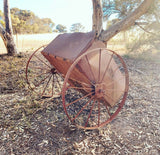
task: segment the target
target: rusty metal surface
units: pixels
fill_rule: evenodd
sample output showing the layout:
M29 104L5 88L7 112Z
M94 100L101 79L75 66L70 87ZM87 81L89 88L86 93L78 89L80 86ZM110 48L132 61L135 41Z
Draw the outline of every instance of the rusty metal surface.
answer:
M43 52L53 56L57 56L63 58L71 60L75 60L79 55L89 48L93 41L94 41L95 34L92 30L92 32L86 33L67 33L59 35L43 50Z
M113 58L113 55L111 55L105 52L102 52L100 61L99 58L99 48L105 48L105 44L103 42L99 41L93 41L89 48L85 52L90 51L94 49L95 52L93 52L87 55L82 59L80 61L74 70L72 74L72 76L74 75L73 79L77 81L84 81L85 80L88 85L90 81L97 84L98 80L100 83L112 83L108 86L107 87L108 91L107 92L107 96L104 96L104 98L110 106L114 106L115 104L119 99L122 95L125 85L125 77L123 77L121 73L117 67L118 67ZM48 60L58 71L59 72L65 76L68 70L72 64L73 60L68 59L57 56L50 54L47 53L43 51L42 53ZM72 54L74 54L74 51L70 52L68 51L68 47L67 50L63 49L66 54L68 53L71 59ZM76 36L77 37L79 36L79 32L75 34L70 34L72 39ZM104 76L104 73L107 67L107 70ZM106 88L105 84L103 87L105 87L102 89L106 89ZM100 82L99 79L99 78L103 79ZM76 55L80 54L77 51ZM64 54L61 51L60 54ZM115 75L114 73L115 69L116 71ZM88 82L84 79L88 79ZM117 91L113 91L113 89L115 90ZM76 42L75 40L74 43ZM120 78L121 80L118 79Z
M64 61L64 59L60 57L56 57L52 55L49 55L44 52L41 52L45 58L49 61L52 66L54 66L59 73L65 76L68 70L72 63L70 60L66 59Z
M113 58L114 54L111 55L105 52L102 52L101 57L101 59L98 58L100 57L99 48L105 49L105 44L101 41L97 41L95 40L89 43L91 44L88 49L85 49L85 53L92 50L96 51L89 54L88 54L82 59L79 62L75 67L77 68L73 70L72 75L73 76L74 75L73 79L77 81L84 81L88 84L90 83L89 81L93 82L94 83L112 83L108 86L107 87L108 91L107 92L107 96L102 97L107 101L107 102L110 106L114 106L117 101L119 100L123 93L123 91L125 87L125 78L121 73L118 68L118 67ZM74 50L71 50L69 44L67 50L64 48L58 53L62 55L60 56L55 56L54 54L46 53L43 49L42 53L48 60L57 70L57 71L65 76L68 70L74 61L73 60L79 55L83 53L84 52L80 52L74 53ZM74 47L78 47L78 43L77 45L74 43L78 42L79 34L83 39L84 35L85 34L79 33L72 34L69 34L71 39L69 42L74 38L76 38L73 43L74 44L70 43L70 45L74 45ZM70 59L68 58L63 58L62 54L66 53ZM102 89L106 89L106 85L100 86L104 88ZM79 47L82 49L82 45L86 45L87 44L83 44ZM65 36L69 37L68 34L64 34ZM48 47L52 45L53 46L52 42ZM103 80L99 81L99 79L100 78ZM74 58L72 57L74 54ZM71 51L69 51L70 48ZM85 80L88 79L88 81ZM88 32L87 35L89 34ZM116 71L115 73L113 72ZM105 74L103 73L106 72Z

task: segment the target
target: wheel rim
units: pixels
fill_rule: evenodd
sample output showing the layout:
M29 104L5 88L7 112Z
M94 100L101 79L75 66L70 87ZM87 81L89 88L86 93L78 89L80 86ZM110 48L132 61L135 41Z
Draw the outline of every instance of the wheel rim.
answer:
M26 79L30 89L34 91L39 95L42 97L51 97L57 95L58 95L61 93L62 83L62 78L58 72L56 70L47 60L41 53L41 52L46 46L46 45L37 49L30 57L27 63L26 68Z
M98 48L87 52L82 55L76 59L69 69L65 77L62 92L62 96L63 106L66 114L70 121L77 126L84 129L96 129L103 126L113 120L120 111L124 104L127 97L128 90L129 84L129 78L128 71L126 65L121 56L113 51L106 49L102 49ZM81 70L86 76L88 80L80 81L78 76L74 80L73 75L77 66L81 66ZM121 81L118 85L124 85L123 89L117 86L117 90L114 88L111 89L109 85L115 84L115 81ZM104 83L105 79L109 77L109 76L117 79L113 82ZM96 71L94 67L93 62L97 66L98 66ZM93 55L97 55L95 59L91 60ZM85 69L87 67L88 64L88 69L86 72ZM118 95L114 98L109 95L113 96ZM73 83L71 84L68 87L68 83ZM109 102L114 103L112 106ZM123 75L119 77L116 75ZM76 86L74 85L76 81ZM117 101L111 101L116 100ZM123 83L122 81L123 78ZM106 98L104 99L101 98Z

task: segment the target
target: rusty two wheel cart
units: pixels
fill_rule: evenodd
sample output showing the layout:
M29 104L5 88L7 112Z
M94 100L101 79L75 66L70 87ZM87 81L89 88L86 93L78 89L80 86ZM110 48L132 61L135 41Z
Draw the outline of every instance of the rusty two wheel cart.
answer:
M113 120L122 108L126 100L129 86L129 77L127 68L125 63L120 55L113 51L105 48L105 44L101 41L95 39L95 32L90 32L86 33L67 33L58 35L49 45L41 47L32 54L27 63L26 70L26 76L27 82L32 90L37 91L41 96L50 97L55 96L61 92L62 97L62 101L65 112L70 121L78 127L85 129L95 129L103 126Z

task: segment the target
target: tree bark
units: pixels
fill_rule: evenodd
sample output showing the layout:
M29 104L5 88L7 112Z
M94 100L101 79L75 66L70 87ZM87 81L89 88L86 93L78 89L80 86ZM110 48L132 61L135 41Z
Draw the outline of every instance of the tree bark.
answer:
M92 30L95 31L96 37L98 38L103 28L103 18L102 5L101 0L92 0L93 8L92 24Z
M114 36L121 31L125 30L135 24L135 21L144 14L145 14L150 7L154 0L144 0L139 7L132 12L125 18L119 22L113 25L106 30L104 32L101 27L102 25L102 21L101 23L102 18L101 14L99 12L101 11L96 11L96 9L94 9L94 6L99 5L100 1L101 0L92 0L93 6L93 14L95 17L95 19L99 19L97 21L93 21L96 32L100 32L98 36L97 34L99 40L104 41L102 42L107 42L109 40ZM99 21L100 23L98 23ZM97 30L98 29L100 30Z
M9 4L9 0L4 0L4 9L5 23L6 31L11 35L13 35L12 25L11 21L10 12Z
M5 21L5 25L6 29L3 28L1 24L0 27L0 35L2 38L7 49L7 54L11 56L15 56L13 55L17 54L17 49L14 41L13 34L12 26L11 22L10 13L9 4L8 0L4 0L4 11Z
M2 25L0 23L0 35L6 47L7 47L7 45L5 35L6 32Z

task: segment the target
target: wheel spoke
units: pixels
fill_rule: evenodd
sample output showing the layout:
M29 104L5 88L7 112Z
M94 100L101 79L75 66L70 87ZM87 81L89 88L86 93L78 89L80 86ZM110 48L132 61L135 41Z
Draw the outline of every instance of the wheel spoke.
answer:
M32 68L42 70L46 70L44 71L49 70L51 69L46 68L42 67L44 68L40 67L32 66ZM31 66L30 67L31 69Z
M99 57L99 68L98 79L98 83L100 81L100 77L101 65L101 50L100 48Z
M100 124L100 102L98 100L98 128Z
M68 89L72 89L83 90L91 90L93 88L80 87L74 87L70 86L69 88L68 86Z
M36 78L40 76L50 74L50 71L44 73L42 73L38 75L34 76Z
M104 90L106 90L113 93L114 92L126 92L123 90L111 89L107 88Z
M111 114L106 104L105 106L110 117L111 117Z
M75 117L72 119L72 122L78 117L87 106L91 101L94 97L92 96L89 101L85 104Z
M88 86L89 88L92 84L93 86L93 83L87 79L88 81L91 85L88 84L78 80L71 78L69 79L72 80L84 85Z
M86 95L70 103L65 106L67 107L83 99L86 97L90 96L91 94L92 96L92 92L91 92Z
M41 82L43 82L50 76L52 75L50 73L48 76L43 79L37 84L34 86L37 87L41 84L43 83Z
M59 88L59 89L63 88L60 86L60 83L58 79L59 78L57 74L55 74L55 78L56 77Z
M33 69L31 70L35 70L33 71L37 70L37 72L44 71L51 71L51 69L49 68L42 67L44 68L40 67L36 67L36 66L31 67L31 66L29 67Z
M41 95L42 97L43 95L44 94L47 87L52 77L52 74L49 78L49 80L48 80L44 89Z
M89 119L90 118L95 104L95 99L90 110L90 112L88 116L87 120L85 124L85 128L87 126Z
M121 65L118 65L117 67L113 72L114 75L116 72L117 70L118 72L118 70Z
M96 83L95 77L90 64L88 59L87 54L85 57L86 59L90 70L93 78Z
M108 64L102 77L101 82L103 81L107 71L110 65L111 61L113 58L113 52L112 54Z
M50 66L45 62L37 56L35 54L34 56L44 64L50 68L52 67Z
M111 85L114 84L115 81L113 81L108 84L107 85L105 84L106 87ZM121 78L116 81L118 81L122 80L126 77L122 76Z
M52 92L51 96L53 96L54 92L53 88L54 90L54 75L52 75L53 79L52 81L52 85L51 92Z
M114 99L109 96L110 95L104 94L106 97L110 99L115 103L115 101L113 100Z

